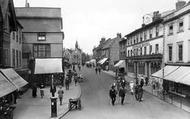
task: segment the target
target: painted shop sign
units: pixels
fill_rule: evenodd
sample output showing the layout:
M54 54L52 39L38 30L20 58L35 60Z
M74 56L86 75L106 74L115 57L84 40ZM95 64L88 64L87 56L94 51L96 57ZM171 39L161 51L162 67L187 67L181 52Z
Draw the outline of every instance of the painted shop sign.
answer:
M142 43L137 45L132 46L132 49L135 49L148 46L151 44L148 42L144 42L146 43Z

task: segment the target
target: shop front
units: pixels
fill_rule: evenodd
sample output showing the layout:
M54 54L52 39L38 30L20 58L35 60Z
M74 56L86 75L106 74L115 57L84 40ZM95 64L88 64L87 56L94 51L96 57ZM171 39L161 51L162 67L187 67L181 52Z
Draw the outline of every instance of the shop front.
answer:
M12 105L17 103L16 102L16 101L19 95L18 91L20 91L22 87L26 85L28 83L18 75L12 68L7 68L9 69L0 69L0 117L4 119L13 119L13 111L15 108L16 107Z
M100 65L103 70L109 70L109 59L108 58L104 58L98 61L98 65Z
M189 112L190 112L190 91L189 93L190 87L190 67L186 66L165 66L163 69L153 74L154 78L156 76L158 79L162 79L162 82L159 83L160 87L158 88L162 89L163 98L160 99L164 99L163 100L174 105ZM158 97L160 96L158 95L157 95ZM158 83L158 80L157 81Z
M126 72L126 65L125 60L121 60L114 65L114 66L116 69L116 76L124 76Z

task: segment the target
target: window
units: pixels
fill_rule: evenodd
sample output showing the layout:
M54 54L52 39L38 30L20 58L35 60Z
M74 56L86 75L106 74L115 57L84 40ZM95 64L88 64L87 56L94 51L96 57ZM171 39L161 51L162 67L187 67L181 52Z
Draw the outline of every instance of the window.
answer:
M14 68L15 66L15 51L16 50L12 49L12 64Z
M184 44L180 43L178 45L178 61L183 61L183 45Z
M150 45L149 48L149 54L152 54L152 45Z
M169 35L172 35L173 33L173 24L170 24L169 27Z
M130 56L134 55L133 54L133 51L131 49L131 55Z
M19 31L19 44L21 44L22 40L22 33L20 29Z
M45 41L46 39L46 33L41 32L37 34L39 35L38 36L37 40L41 41Z
M146 40L147 36L147 34L145 30L144 32L144 40Z
M13 31L12 34L12 39L15 40L15 31Z
M143 35L144 34L140 33L140 42L144 41L143 40Z
M140 49L140 55L142 55L142 46Z
M146 55L146 47L144 47L144 55Z
M139 40L139 35L137 35L136 37L136 41L138 44Z
M160 36L159 35L159 26L156 26L156 37Z
M128 49L128 57L130 55L130 51Z
M48 44L35 44L33 48L33 51L34 55L32 56L37 57L50 57L50 45Z
M184 28L183 19L180 19L178 23L178 32L182 32Z
M16 33L16 42L18 42L19 38L19 33L18 35L19 32L18 31L14 33Z
M168 57L169 61L172 61L172 45L168 45Z
M5 66L9 66L9 56L10 58L9 53L9 49L3 49L4 54L3 52L3 54L4 58L3 56L4 61L3 62Z
M158 54L159 52L159 44L156 44L155 47L155 54Z
M18 50L16 50L16 67L20 66L19 65L19 57Z
M152 29L150 29L149 32L149 37L151 40L152 36Z
M19 66L21 66L22 58L21 51L19 51Z

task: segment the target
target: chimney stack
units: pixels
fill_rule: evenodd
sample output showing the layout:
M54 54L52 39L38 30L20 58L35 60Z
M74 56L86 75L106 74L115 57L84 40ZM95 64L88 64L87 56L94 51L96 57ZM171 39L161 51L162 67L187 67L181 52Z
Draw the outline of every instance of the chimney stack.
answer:
M103 44L105 42L105 38L101 38L100 44Z
M178 0L176 3L176 10L178 10L185 6L186 5L186 1L180 0Z
M26 0L25 3L25 7L29 8L30 6L28 2L28 0Z
M121 38L121 36L122 38L121 33L117 33L117 38Z

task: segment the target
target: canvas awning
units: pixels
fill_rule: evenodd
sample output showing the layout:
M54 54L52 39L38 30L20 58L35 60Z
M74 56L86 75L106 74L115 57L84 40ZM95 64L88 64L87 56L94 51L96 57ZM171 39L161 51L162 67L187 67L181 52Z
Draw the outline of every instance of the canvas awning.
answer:
M125 60L121 60L113 66L118 67L125 67L126 65L125 64Z
M181 66L176 70L174 71L170 74L165 77L164 78L164 79L176 82L181 83L181 78L190 73L190 67L182 66Z
M161 78L165 78L165 77L179 68L179 66L165 66L164 68L164 72L163 74L163 69L160 70L152 74L153 77ZM164 77L163 75L164 73Z
M17 88L18 89L19 89L27 84L29 82L26 81L13 70L15 69L9 68L5 69L0 69L0 70L10 82L12 82Z
M6 76L5 78L1 72L0 74L0 97L2 97L8 94L9 94L17 89L16 86L9 81L8 80L7 78L6 80Z
M100 64L104 64L105 62L108 58L104 58L98 62Z
M35 67L34 74L46 74L57 73L61 73L63 72L62 67L62 58L47 58L41 59L42 58L38 59L35 59Z

